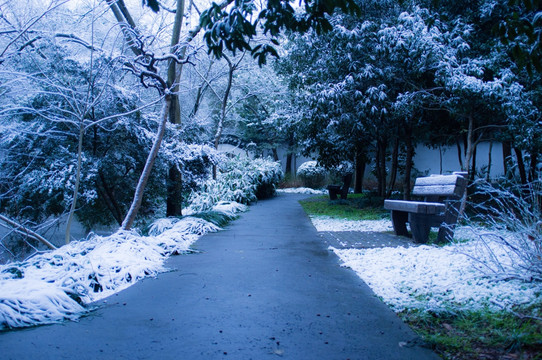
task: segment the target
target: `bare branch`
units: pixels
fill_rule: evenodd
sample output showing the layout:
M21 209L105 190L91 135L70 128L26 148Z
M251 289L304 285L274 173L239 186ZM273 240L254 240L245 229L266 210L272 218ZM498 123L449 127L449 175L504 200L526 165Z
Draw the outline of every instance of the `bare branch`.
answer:
M37 241L42 243L52 250L56 249L57 248L53 245L47 240L40 235L27 228L20 224L6 217L7 216L0 215L0 220L8 224L14 228L16 232L21 233Z

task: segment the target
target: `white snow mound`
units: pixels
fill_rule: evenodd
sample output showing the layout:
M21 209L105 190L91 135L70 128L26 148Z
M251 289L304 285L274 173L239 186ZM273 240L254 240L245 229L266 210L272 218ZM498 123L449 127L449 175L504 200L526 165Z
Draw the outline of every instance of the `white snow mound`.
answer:
M111 295L130 286L142 278L165 271L164 262L169 255L189 250L190 245L205 233L218 231L219 227L202 219L193 217L186 217L181 219L163 219L154 223L151 227L149 236L142 236L134 231L120 231L105 237L94 235L83 241L75 241L56 250L40 254L24 262L7 264L0 267L0 329L49 323L79 317L86 310L75 299L84 304L88 304Z

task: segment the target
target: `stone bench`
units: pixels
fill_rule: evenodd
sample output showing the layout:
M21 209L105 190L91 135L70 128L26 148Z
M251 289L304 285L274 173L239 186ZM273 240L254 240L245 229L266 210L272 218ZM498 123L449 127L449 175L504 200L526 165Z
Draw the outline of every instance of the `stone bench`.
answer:
M397 235L410 236L406 226L408 221L414 241L421 243L427 243L431 227L439 227L437 242L450 241L453 237L454 229L458 219L460 204L467 185L467 181L463 173L456 173L452 175L435 175L417 178L412 193L415 196L423 197L423 201L394 200L385 200L384 208L391 211L391 216L394 230Z

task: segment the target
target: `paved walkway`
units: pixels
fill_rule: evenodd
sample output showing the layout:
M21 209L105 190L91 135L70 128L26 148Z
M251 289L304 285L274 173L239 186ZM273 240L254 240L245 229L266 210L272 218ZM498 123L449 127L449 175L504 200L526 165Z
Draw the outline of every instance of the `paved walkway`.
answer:
M141 282L99 304L99 308L78 322L71 322L9 332L0 333L0 359L271 359L275 358L296 359L438 359L435 354L419 345L419 338L391 312L351 270L340 267L337 257L328 250L298 203L302 195L282 194L273 199L259 202L224 231L204 236L195 245L202 253L172 257L166 265L175 270Z

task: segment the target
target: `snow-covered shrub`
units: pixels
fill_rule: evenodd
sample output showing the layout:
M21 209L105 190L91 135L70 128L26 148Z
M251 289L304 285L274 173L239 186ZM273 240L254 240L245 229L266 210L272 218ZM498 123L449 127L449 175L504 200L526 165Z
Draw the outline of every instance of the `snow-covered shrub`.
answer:
M318 165L316 161L309 161L304 163L298 168L297 173L298 178L302 180L305 186L311 188L315 189L320 188L324 185L327 173L327 170L323 167Z
M276 187L282 178L282 171L279 163L268 159L252 159L236 157L227 161L220 166L216 180L209 180L204 183L200 191L194 193L189 200L190 204L190 210L197 212L208 211L221 202L234 202L242 204L248 204L258 199L262 199L273 195Z
M37 255L26 261L7 264L0 267L0 329L28 326L57 322L67 319L76 319L87 310L84 305L99 300L128 287L144 277L153 276L165 270L164 261L169 255L188 251L190 246L201 235L219 230L217 226L200 218L192 217L185 217L181 219L167 219L156 221L151 227L150 236L142 236L134 231L120 231L107 237L93 236L84 241L74 241L56 250Z
M474 226L472 227L474 235L481 241L478 251L481 258L485 259L481 264L481 269L492 275L503 277L510 277L528 280L542 281L542 181L538 180L526 185L520 185L507 182L500 184L491 184L481 180L475 183L476 188L475 199L472 204L473 208L477 211L477 215L470 218L471 222L475 224L482 222L487 230L482 231Z
M354 167L352 163L348 161L343 161L337 165L330 168L329 173L329 179L330 183L337 184L342 184L344 176L349 173L354 173Z

